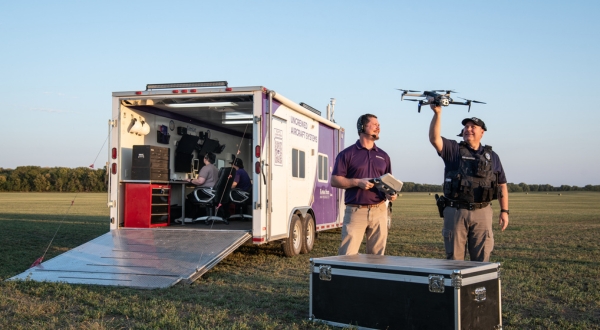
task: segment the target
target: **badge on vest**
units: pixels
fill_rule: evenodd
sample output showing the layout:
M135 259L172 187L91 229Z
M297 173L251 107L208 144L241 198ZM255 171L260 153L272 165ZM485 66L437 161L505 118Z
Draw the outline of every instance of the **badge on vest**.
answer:
M485 153L485 157L488 161L489 160L491 159L491 155L489 153Z

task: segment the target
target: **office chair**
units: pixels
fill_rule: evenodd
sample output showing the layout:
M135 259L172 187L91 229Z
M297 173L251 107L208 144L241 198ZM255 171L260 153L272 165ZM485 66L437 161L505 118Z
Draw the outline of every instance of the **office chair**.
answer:
M242 191L244 190L233 188L230 192L230 200L235 204L235 208L238 213L230 216L228 220L235 219L252 219L252 215L245 214L245 210L247 205L252 202L250 192Z
M194 192L196 199L193 204L206 208L207 216L204 216L193 219L192 222L204 221L208 225L210 221L222 221L228 224L226 207L223 206L230 202L230 198L229 195L236 171L235 168L229 167L224 167L219 170L217 182L213 188L197 188ZM222 217L217 214L218 210L222 211L223 217Z

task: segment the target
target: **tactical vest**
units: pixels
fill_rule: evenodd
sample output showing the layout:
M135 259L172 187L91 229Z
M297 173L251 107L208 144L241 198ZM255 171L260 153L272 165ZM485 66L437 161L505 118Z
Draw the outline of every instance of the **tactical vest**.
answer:
M446 175L443 187L445 196L452 200L470 203L474 203L489 202L497 198L497 176L493 173L492 154L492 146L484 146L484 150L482 154L472 153L468 148L464 141L459 143L460 158L458 170L449 171Z

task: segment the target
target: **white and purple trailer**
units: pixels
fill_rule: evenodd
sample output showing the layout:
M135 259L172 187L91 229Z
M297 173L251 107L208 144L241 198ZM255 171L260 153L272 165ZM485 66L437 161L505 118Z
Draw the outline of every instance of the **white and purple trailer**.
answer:
M312 251L317 232L342 227L343 191L330 186L330 178L335 157L344 147L344 130L333 121L334 99L328 104L326 116L306 104L293 102L274 91L261 86L243 87L229 87L226 81L213 82L146 85L146 90L112 93L112 117L109 121L109 189L107 201L110 212L110 232L29 270L14 278L92 284L117 285L146 288L165 287L181 281L194 281L242 244L281 243L285 255L289 257ZM195 219L186 217L186 195L194 189L186 184L188 177L196 175L206 151L216 153L216 167L229 170L234 157L241 159L252 181L252 189L247 200L236 205L229 219L217 212L226 205L217 202L203 205L213 217Z

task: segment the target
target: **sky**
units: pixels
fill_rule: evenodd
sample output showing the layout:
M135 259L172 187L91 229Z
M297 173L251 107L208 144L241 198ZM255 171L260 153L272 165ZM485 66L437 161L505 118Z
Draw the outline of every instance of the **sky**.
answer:
M451 89L459 93L452 95L487 102L470 108L456 105L443 108L442 136L457 140L463 118L475 116L484 120L488 129L481 141L499 154L509 182L517 183L583 186L600 184L599 110L600 42L600 1L356 1L352 0L288 1L59 1L2 1L0 5L0 119L5 133L0 141L0 167L9 169L29 165L51 167L103 166L107 160L108 121L111 117L111 92L145 90L145 84L227 80L230 87L264 86L296 102L304 102L324 112L331 97L336 99L335 121L347 130L346 145L354 143L356 118L365 113L377 114L381 124L381 139L376 143L391 156L394 176L402 181L429 184L442 184L443 163L427 139L432 110L425 106L419 114L415 102L401 101L399 88L416 90Z

